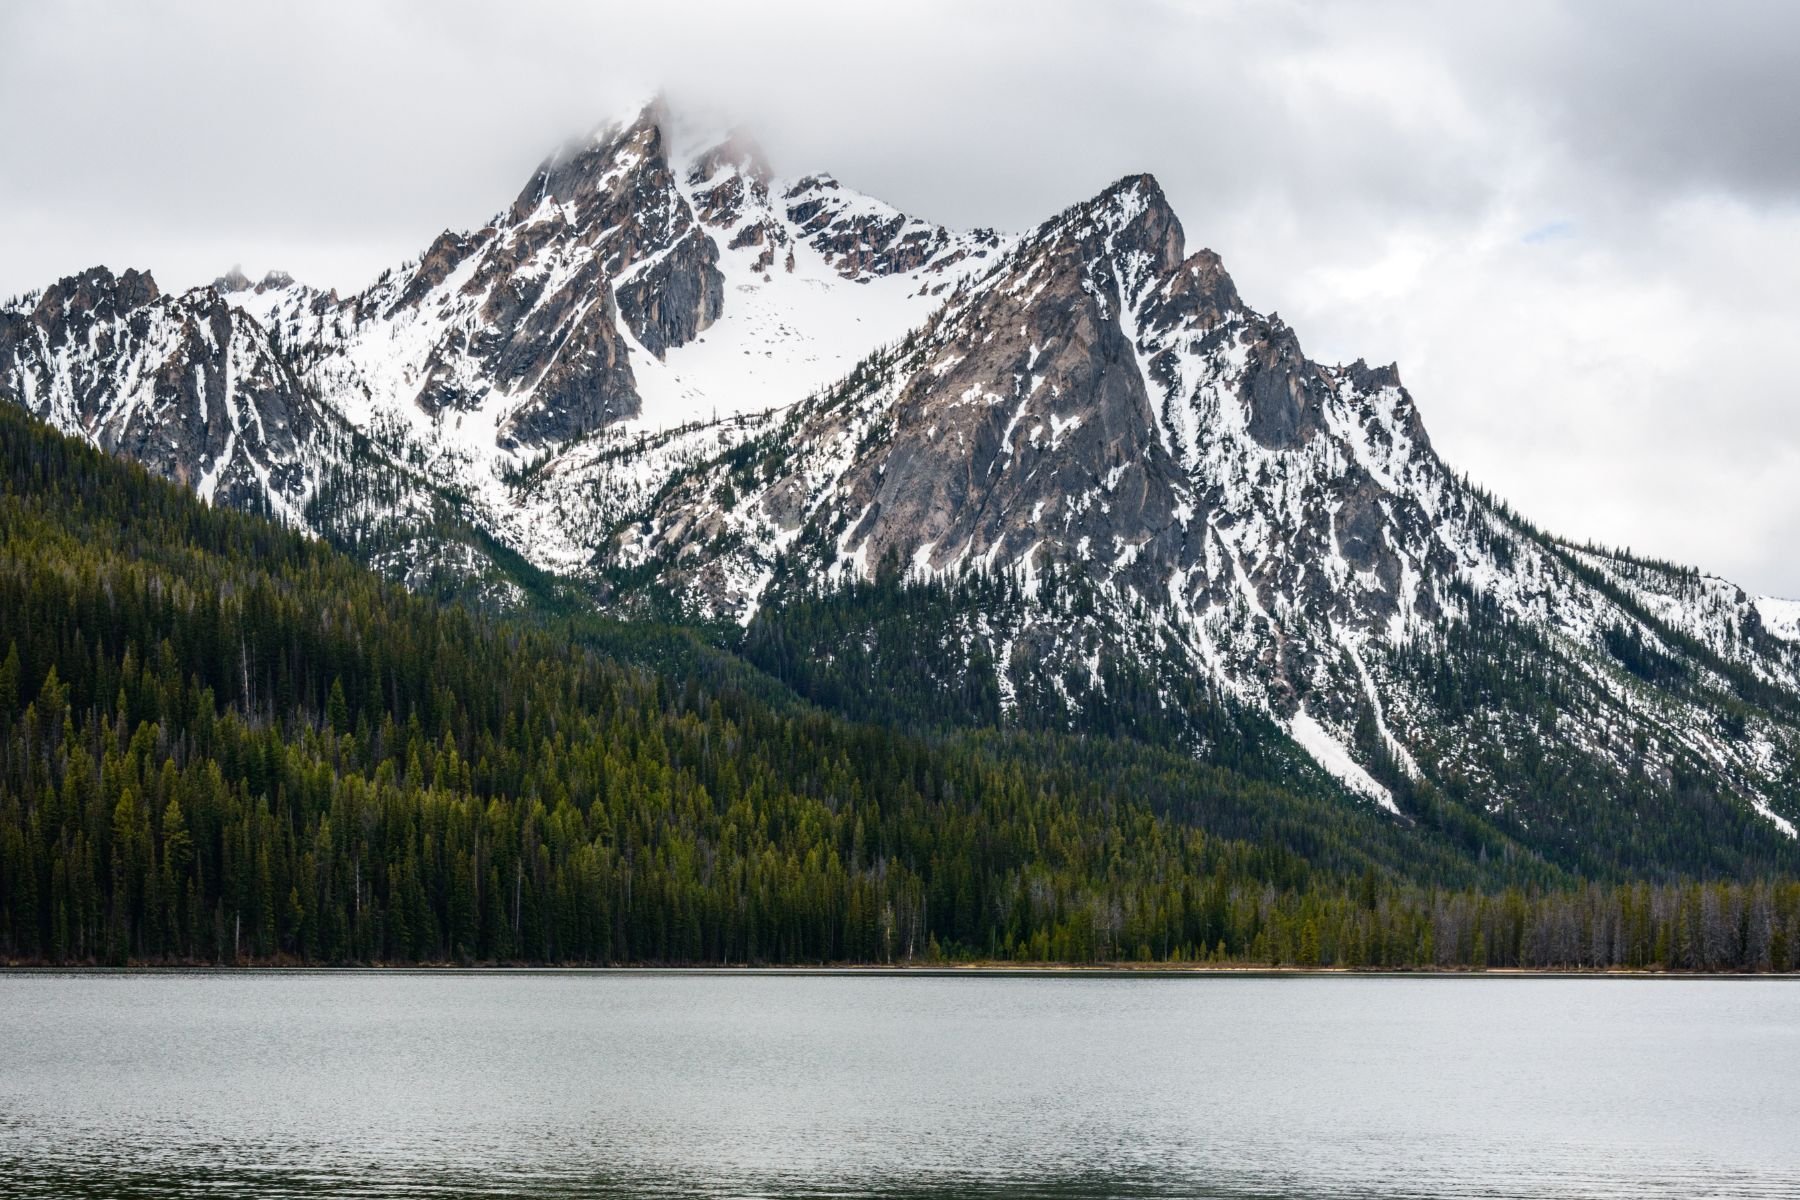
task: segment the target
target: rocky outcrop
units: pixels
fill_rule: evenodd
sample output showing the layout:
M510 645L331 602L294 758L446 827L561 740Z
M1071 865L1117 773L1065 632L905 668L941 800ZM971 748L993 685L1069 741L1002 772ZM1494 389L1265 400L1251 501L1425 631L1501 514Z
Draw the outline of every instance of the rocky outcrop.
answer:
M258 324L209 287L174 297L163 295L148 274L97 268L52 284L28 313L0 313L0 395L70 431L79 431L103 448L138 460L164 476L187 483L205 497L236 506L294 510L307 496L311 465L307 453L327 419Z
M724 278L717 268L718 251L714 241L698 228L691 228L670 247L640 269L632 271L618 289L619 308L640 344L659 359L665 356L669 349L690 343L719 316L723 305Z
M717 251L677 186L664 107L658 102L646 108L633 123L548 160L513 205L514 221L525 221L551 205L558 206L577 241L593 249L616 290L619 312L638 342L657 357L692 340L717 318L722 306L723 278L717 268Z
M843 188L833 176L820 174L804 177L788 188L783 197L786 217L806 242L824 256L845 279L864 279L928 269L946 270L985 250L997 249L1003 240L991 230L976 230L965 236L908 216Z
M636 414L640 410L625 343L618 330L617 313L609 287L592 261L570 276L561 291L519 321L504 350L494 358L498 378L530 382L532 401L509 416L501 432L502 444L510 440L530 445L556 444Z
M1178 465L1156 439L1157 418L1131 342L1114 317L1119 302L1114 280L1096 280L1085 268L1103 248L1098 233L1046 240L1020 251L1018 285L984 288L941 333L931 361L904 383L890 409L880 449L857 462L839 484L847 509L861 514L846 537L871 563L892 555L938 572L966 562L1025 562L1033 567L1123 551L1170 529L1175 509L1187 493ZM1167 247L1166 206L1148 209L1117 236L1159 254Z

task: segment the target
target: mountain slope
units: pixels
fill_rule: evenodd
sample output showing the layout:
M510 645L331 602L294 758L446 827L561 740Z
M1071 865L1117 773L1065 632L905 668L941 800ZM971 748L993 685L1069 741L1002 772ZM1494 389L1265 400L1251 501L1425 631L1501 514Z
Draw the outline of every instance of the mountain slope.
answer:
M1003 709L1033 688L1073 719L1102 704L1115 660L1161 675L1163 690L1197 674L1237 699L1272 711L1299 742L1352 786L1393 809L1431 807L1443 793L1583 862L1610 861L1609 836L1627 860L1658 855L1679 814L1685 840L1696 811L1740 825L1739 801L1779 836L1793 837L1800 645L1756 602L1728 584L1550 540L1456 476L1438 459L1394 368L1331 367L1306 359L1292 329L1245 306L1213 253L1184 254L1181 227L1152 179L1137 176L1046 223L898 347L867 360L839 388L764 419L739 448L677 479L641 516L621 524L615 554L717 616L777 622L796 597L874 577L884 562L918 580L952 581L971 571L1010 576L1023 604L969 611L935 634L965 646L964 665L995 663Z
M363 517L425 531L440 494L452 493L470 524L541 566L567 569L593 552L588 529L538 521L510 482L555 451L593 436L626 439L787 403L830 383L864 354L926 318L947 289L1005 245L991 230L960 234L904 215L823 175L778 180L745 135L681 134L660 100L551 154L508 207L475 231L442 233L423 254L346 299L275 274L254 285L236 273L179 296L162 296L148 275L95 269L0 309L0 394L67 429L145 461L167 477L223 489L220 500L240 506L266 504L300 524L331 532L306 506L326 465L346 460L345 434L363 438L355 469L376 471L390 508ZM208 408L208 386L247 398Z
M919 739L883 726L853 724L722 676L630 670L595 652L585 630L492 623L389 586L328 547L268 521L224 510L7 409L0 426L0 961L99 962L727 962L908 961L944 953L1033 959L1204 958L1434 964L1468 959L1482 896L1443 886L1560 885L1568 879L1525 853L1479 865L1428 832L1402 827L1330 794L1290 790L1129 742L1045 737ZM1766 912L1773 923L1716 954L1737 966L1783 969L1800 938L1800 891L1751 884L1709 892L1722 913ZM1510 893L1487 934L1495 962L1595 952L1552 935L1578 901L1572 892ZM1660 925L1646 922L1603 954L1651 961ZM1616 923L1633 893L1594 890L1579 897ZM1687 917L1675 894L1660 926ZM1711 963L1698 947L1676 965Z
M1016 239L911 219L820 174L780 180L743 133L692 133L656 102L557 151L486 226L440 236L424 254L346 300L273 275L163 296L146 274L90 271L0 310L0 395L222 502L278 513L416 588L486 604L693 618L810 698L867 716L890 694L910 727L988 726L1126 734L1217 762L1295 743L1365 802L1479 852L1512 845L1582 873L1725 872L1792 854L1800 804L1800 624L1793 604L1748 596L1725 581L1549 537L1441 462L1396 368L1309 360L1294 329L1246 304L1215 253L1188 251L1180 223L1151 176L1131 176Z
M303 383L260 326L210 288L175 296L163 295L149 274L94 269L46 288L28 310L0 310L0 368L5 370L5 393L26 408L112 452L134 457L165 476L190 484L201 497L240 507L266 507L294 516L311 492L322 451L339 432L330 413Z

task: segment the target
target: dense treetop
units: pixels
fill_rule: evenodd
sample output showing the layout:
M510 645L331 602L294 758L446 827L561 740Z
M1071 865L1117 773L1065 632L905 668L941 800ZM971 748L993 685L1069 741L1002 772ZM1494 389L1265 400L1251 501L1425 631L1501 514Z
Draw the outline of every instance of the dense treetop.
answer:
M1724 883L1581 881L1576 864L1545 857L1496 826L1381 816L1321 779L1238 749L1211 762L1124 738L853 720L816 707L767 674L669 630L578 618L502 623L402 592L328 547L258 517L224 511L0 407L0 957L19 961L598 962L905 961L937 956L1047 960L1202 959L1368 964L1655 964L1788 969L1800 944L1800 887L1752 873ZM791 653L767 630L761 658Z

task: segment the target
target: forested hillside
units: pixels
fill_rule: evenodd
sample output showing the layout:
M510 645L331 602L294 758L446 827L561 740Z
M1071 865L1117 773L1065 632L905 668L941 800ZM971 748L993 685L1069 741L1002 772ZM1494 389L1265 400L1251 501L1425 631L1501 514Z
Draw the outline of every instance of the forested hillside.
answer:
M1309 358L1299 332L1240 293L1219 254L1191 240L1155 178L1130 174L1017 235L936 226L817 174L778 176L745 134L684 121L659 99L556 148L507 205L344 297L277 272L165 293L148 272L95 266L0 304L0 399L221 506L301 530L422 599L520 623L447 635L484 663L486 639L531 636L556 671L630 666L617 703L630 709L649 671L695 720L820 722L818 739L893 738L946 771L1025 771L1025 785L1076 807L1123 793L1182 830L1285 849L1333 880L1371 865L1396 881L1461 888L1800 876L1800 607L1701 570L1552 536L1441 458L1397 366ZM448 728L465 759L549 710L572 747L616 719L613 708L513 680L497 698L442 679L468 715L444 718L435 699L374 686L394 648L365 641L341 588L322 585L306 600L356 652L276 669L248 635L170 669L213 690L216 711L304 746L337 682L368 783L387 754L404 793L412 716L433 748ZM95 645L157 673L158 627L118 637L83 624L81 660L57 664L90 713L117 694ZM482 801L551 805L533 737L516 778L470 781ZM938 927L939 903L913 918L962 950L1003 951L1005 923L983 899L975 926ZM35 700L50 662L31 636L21 638L21 700ZM1167 783L1130 793L1083 765L1098 755ZM884 841L880 879L896 864L936 880L928 851ZM166 586L217 595L209 575L241 570L171 566ZM770 753L783 787L841 811ZM53 530L87 550L99 540L56 512ZM237 583L220 601L220 622L241 619ZM704 761L692 768L710 799L724 788Z
M1487 823L1387 817L1324 777L1239 751L1210 762L1124 740L1047 732L989 733L858 722L820 710L747 664L683 643L680 632L570 619L498 624L399 590L324 545L258 517L227 511L0 407L0 958L20 962L885 962L956 958L1044 960L1217 960L1368 965L1608 965L1791 970L1800 960L1800 887L1752 858L1729 880L1581 878ZM777 667L793 647L768 640L757 657Z

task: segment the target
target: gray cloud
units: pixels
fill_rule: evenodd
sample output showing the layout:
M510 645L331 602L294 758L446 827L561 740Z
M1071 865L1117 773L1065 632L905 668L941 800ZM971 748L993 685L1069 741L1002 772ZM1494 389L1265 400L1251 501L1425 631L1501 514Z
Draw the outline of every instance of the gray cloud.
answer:
M1800 122L1800 8L1784 3L1520 2L1450 6L1402 0L1175 3L775 3L647 6L451 1L441 3L0 5L0 201L0 295L100 262L152 267L167 286L194 285L237 262L347 289L420 250L440 228L472 226L505 204L549 148L662 86L681 107L752 125L781 170L826 170L915 212L959 225L1028 226L1132 170L1158 174L1195 243L1220 249L1251 302L1287 315L1320 357L1398 359L1441 449L1553 529L1697 562L1763 590L1798 593L1800 415L1782 355L1800 319Z
M1529 96L1541 110L1549 133L1562 139L1574 156L1659 194L1680 188L1714 189L1776 203L1792 203L1800 186L1800 123L1783 119L1800 97L1800 8L1783 0L1762 0L1714 5L1599 0L1546 10L1507 37L1490 30L1481 45L1463 48L1472 68L1487 68L1490 89Z

